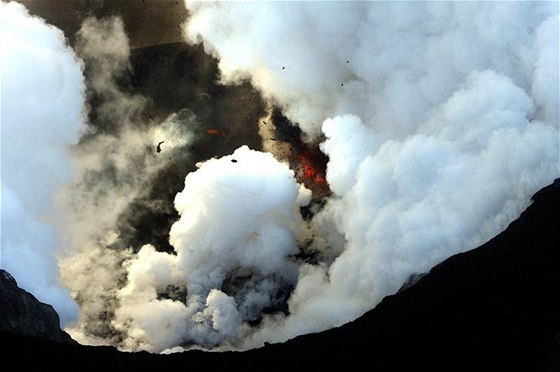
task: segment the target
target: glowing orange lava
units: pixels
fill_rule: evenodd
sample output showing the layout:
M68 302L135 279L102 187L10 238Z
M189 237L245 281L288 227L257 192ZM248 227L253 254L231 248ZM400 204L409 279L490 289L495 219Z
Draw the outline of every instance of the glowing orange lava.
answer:
M308 188L312 191L315 196L321 196L330 193L329 187L325 177L326 165L326 161L323 154L318 149L307 147L305 145L300 147L300 154L294 159L297 159L295 166L296 174L296 178Z

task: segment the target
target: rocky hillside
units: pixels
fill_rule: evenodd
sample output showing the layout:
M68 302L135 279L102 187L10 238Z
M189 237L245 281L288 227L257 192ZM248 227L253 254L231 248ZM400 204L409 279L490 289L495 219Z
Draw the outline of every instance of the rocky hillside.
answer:
M21 291L4 292L4 287L15 286L12 279L2 277L2 324L13 324L12 329L3 328L0 337L3 345L2 360L5 364L12 359L19 367L96 368L131 370L154 368L266 370L286 370L304 366L319 370L347 370L356 362L363 362L368 370L383 371L443 370L448 371L483 371L487 370L560 371L560 199L560 183L557 179L553 184L538 192L531 206L502 233L479 248L453 256L436 267L410 287L384 299L378 306L353 322L325 332L301 336L282 344L275 344L247 352L209 353L194 351L169 355L157 355L146 353L121 353L111 347L91 347L59 343L43 339L11 333L18 330L36 329L35 336L45 337L45 332L53 331L52 340L60 330L52 330L52 311L36 312L11 304L31 302L29 293ZM28 357L20 358L16 352L24 349ZM27 305L31 309L41 305ZM27 326L17 326L20 321Z
M0 331L38 337L57 342L76 343L69 335L60 329L60 323L58 315L52 306L40 302L30 293L18 287L16 280L10 274L4 270L0 270Z

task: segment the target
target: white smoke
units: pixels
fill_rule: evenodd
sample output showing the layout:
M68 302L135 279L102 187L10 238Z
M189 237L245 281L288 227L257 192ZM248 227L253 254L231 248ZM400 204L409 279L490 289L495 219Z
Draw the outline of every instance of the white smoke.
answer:
M278 289L288 284L294 285L297 280L297 267L289 257L297 252L297 240L303 233L299 207L309 202L310 192L296 183L292 171L269 154L253 151L244 146L229 156L204 162L199 170L186 176L184 191L176 196L175 205L181 216L173 226L170 239L176 255L156 251L151 245L144 246L137 255L125 263L128 273L128 283L118 294L120 306L116 309L115 328L128 336L123 345L125 349L160 351L179 345L195 343L209 348L235 340L244 329L244 322L255 320L266 306L272 305ZM186 296L175 300L157 296L171 286L184 289ZM225 294L227 284L232 288Z
M265 340L281 341L302 333L322 330L351 320L377 304L383 296L395 292L411 274L426 271L450 255L473 248L499 233L528 205L530 196L559 175L558 90L558 2L420 2L327 2L186 2L191 16L184 30L190 42L204 42L205 49L219 58L223 82L234 83L247 78L304 130L308 139L316 139L322 133L327 137L321 148L330 157L327 178L334 195L312 223L330 245L325 252L342 252L331 265L302 266L296 288L290 299L290 316L270 318L247 345L254 346Z
M76 143L83 129L84 87L81 63L66 42L63 34L59 29L46 24L44 20L30 16L24 7L16 3L0 3L1 61L1 147L2 167L1 186L2 204L1 266L13 275L21 287L33 293L40 301L52 304L60 316L62 325L77 320L77 307L70 296L70 292L60 284L55 251L60 242L60 237L54 228L53 199L58 188L71 178L72 170L68 155L69 147Z

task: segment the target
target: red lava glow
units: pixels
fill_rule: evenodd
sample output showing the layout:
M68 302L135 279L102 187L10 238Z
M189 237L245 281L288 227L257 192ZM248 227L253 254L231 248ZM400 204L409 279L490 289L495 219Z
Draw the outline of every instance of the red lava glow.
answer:
M327 182L324 176L319 173L315 166L310 159L304 156L300 156L300 166L303 171L303 177L311 182L318 184L326 184Z
M208 129L207 133L210 135L219 135L223 138L226 138L226 134L225 131L216 129L214 128L210 128L212 129Z
M303 176L307 179L312 179L316 176L317 172L317 171L307 159L308 158L301 157L300 162L304 172Z
M327 160L325 155L317 149L306 145L300 142L297 147L299 155L294 158L292 164L296 174L296 179L312 191L314 197L319 197L330 194L329 186L326 180L326 166Z

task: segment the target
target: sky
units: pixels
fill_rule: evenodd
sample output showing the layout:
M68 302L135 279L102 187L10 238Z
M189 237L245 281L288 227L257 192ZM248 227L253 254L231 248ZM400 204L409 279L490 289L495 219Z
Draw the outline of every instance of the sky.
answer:
M385 296L396 292L413 274L424 273L453 254L473 249L500 233L529 205L532 194L559 177L558 2L188 2L181 35L190 48L202 48L216 67L208 75L213 86L189 85L195 99L164 111L148 93L135 89L133 63L138 52L128 33L137 36L140 25L118 15L86 16L71 36L15 3L0 3L2 43L1 115L2 203L1 266L40 300L54 305L66 330L82 344L109 344L130 351L175 352L189 349L244 350L345 324L373 308ZM318 197L303 185L284 153L291 141L272 145L269 135L285 125L272 118L275 109L300 130L300 140L328 155L326 177L331 193ZM215 130L209 111L243 119ZM170 79L159 85L170 98L182 82ZM232 89L232 105L221 104L215 89ZM260 97L251 102L242 98L247 86ZM183 62L187 71L202 71L193 59ZM253 116L242 114L248 105L258 105ZM244 132L237 143L228 137L234 131ZM165 63L149 66L156 72L168 68Z

